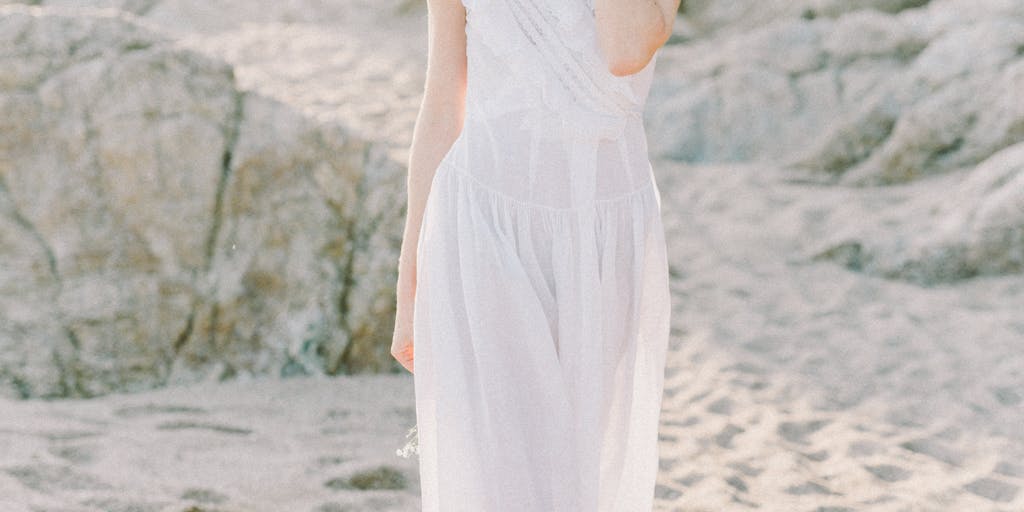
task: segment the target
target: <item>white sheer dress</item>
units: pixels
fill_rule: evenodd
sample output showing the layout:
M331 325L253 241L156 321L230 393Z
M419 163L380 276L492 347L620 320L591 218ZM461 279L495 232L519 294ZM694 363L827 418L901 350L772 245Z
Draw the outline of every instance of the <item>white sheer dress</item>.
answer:
M656 59L636 74L619 78L608 71L597 45L592 0L463 0L467 13L468 90L464 128L435 171L417 249L417 291L414 305L415 393L423 512L650 512L659 460L657 439L670 311L667 262L658 191L648 156L642 114Z

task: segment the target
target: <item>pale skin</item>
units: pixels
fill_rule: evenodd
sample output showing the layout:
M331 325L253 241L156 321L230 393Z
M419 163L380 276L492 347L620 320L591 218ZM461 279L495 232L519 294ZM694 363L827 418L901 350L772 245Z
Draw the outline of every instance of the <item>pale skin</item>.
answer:
M416 250L427 197L437 167L461 131L464 118L467 66L466 56L465 9L460 0L427 0L428 20L428 53L424 94L414 127L408 162L406 219L399 257L395 325L390 354L409 372L414 372L413 308L416 286ZM625 76L638 72L647 65L655 53L669 38L681 0L594 0L595 20L599 47L605 59L609 72L617 76Z

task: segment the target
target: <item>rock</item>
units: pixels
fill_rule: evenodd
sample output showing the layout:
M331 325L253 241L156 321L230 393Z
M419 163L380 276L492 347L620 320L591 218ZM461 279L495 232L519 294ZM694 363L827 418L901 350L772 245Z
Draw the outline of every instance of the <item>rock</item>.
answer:
M230 64L186 48L128 14L110 10L64 14L48 7L0 6L0 165L0 249L6 261L0 272L0 390L11 396L87 396L205 378L226 378L242 373L276 373L286 366L327 373L395 368L387 352L393 309L393 272L403 207L404 173L383 144L371 142L336 124L313 120L281 102L239 89Z
M900 226L892 230L883 230L875 223L862 226L854 233L841 232L824 243L825 247L816 253L817 258L834 260L856 271L928 285L983 275L1024 272L1024 141L1003 150L988 158L945 195L923 194L892 214L892 221L879 223Z
M654 106L647 117L651 150L656 155L689 162L725 162L785 160L807 149L810 134L820 134L863 108L864 98L886 82L925 44L910 27L889 16L859 14L838 20L781 20L750 32L731 36L726 35L662 49L650 101ZM868 33L859 39L851 34Z
M792 18L815 19L819 17L835 18L849 12L869 9L889 13L895 13L905 10L927 5L929 0L734 0L727 2L708 0L685 0L684 7L685 18L705 36L718 32L737 33L758 28L779 19Z
M998 150L1024 138L1024 106L1016 93L1024 87L1024 59L1016 55L1017 47L1024 44L1024 23L993 21L954 32L932 43L894 90L882 91L871 103L886 103L885 109L893 118L893 129L883 141L878 141L864 160L844 170L843 182L856 185L901 183L914 180L928 174L940 173L975 165ZM964 55L963 48L973 48L982 59ZM859 124L856 131L873 132L871 125ZM850 155L849 160L856 161L856 155ZM841 125L839 131L851 129ZM901 105L894 109L893 101Z
M1018 152L1005 150L1024 140L1024 17L1024 4L1002 0L967 2L962 0L833 2L821 0L794 2L690 2L685 16L692 39L662 49L648 117L650 149L656 155L694 163L752 162L785 168L796 180L859 188L921 184L905 190L906 200L894 198L892 212L873 212L831 227L810 258L836 261L855 271L928 285L983 275L1022 272L1020 232L1024 224L1019 209ZM936 194L937 186L926 181L941 178L954 192Z
M962 8L957 2L934 2L927 7L889 14L875 9L836 13L836 17L805 19L792 14L742 31L727 31L662 49L648 120L653 154L690 162L778 161L792 166L846 176L847 184L877 184L907 181L977 163L1022 137L1019 65L1024 58L1024 9L999 8L973 9L966 22L948 23L949 9Z
M93 12L112 9L137 14L139 22L166 34L182 46L232 65L239 87L278 100L321 123L342 124L370 140L388 145L395 162L407 162L413 125L419 109L424 78L425 45L411 45L399 34L426 32L426 4L404 0L284 0L276 1L222 0L213 4L204 0L30 0L63 12Z

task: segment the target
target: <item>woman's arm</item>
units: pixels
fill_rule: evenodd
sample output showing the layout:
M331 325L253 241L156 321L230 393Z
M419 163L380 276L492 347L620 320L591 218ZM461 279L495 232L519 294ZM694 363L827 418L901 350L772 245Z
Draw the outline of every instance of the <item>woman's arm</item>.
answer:
M465 11L460 0L427 0L428 16L428 52L424 93L414 127L409 155L407 185L408 197L406 220L401 261L406 261L405 266L413 265L418 235L429 187L440 161L448 151L461 130L464 117L466 81L466 56Z
M625 76L638 72L646 66L655 53L670 37L681 0L595 0L595 15L599 43L611 73L617 76Z
M393 339L391 353L404 366L412 372L412 315L416 276L416 247L430 185L439 164L461 131L464 119L466 78L465 10L460 0L427 0L428 18L428 53L424 94L414 127L408 162L406 219L399 259L395 331Z

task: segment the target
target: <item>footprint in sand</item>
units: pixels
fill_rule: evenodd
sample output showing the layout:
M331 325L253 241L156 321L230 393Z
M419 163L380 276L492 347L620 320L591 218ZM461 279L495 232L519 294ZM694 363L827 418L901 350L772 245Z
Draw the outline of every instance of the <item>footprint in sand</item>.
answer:
M704 479L706 475L699 473L695 472L691 472L685 476L680 478L675 479L674 481L686 487L691 487L695 485Z
M68 445L64 446L49 446L48 451L53 455L59 457L75 465L87 465L95 460L96 448L88 445Z
M679 437L669 434L663 433L659 433L658 438L659 442L670 443L675 443L679 441Z
M682 492L678 490L661 484L657 484L655 488L655 496L657 499L668 500L673 500L677 499L682 496Z
M974 494L985 498L995 502L1006 503L1012 502L1020 490L1019 486L1000 480L988 477L983 477L965 485L965 489Z
M737 435L745 431L744 429L732 424L728 424L717 434L715 435L714 440L716 444L723 448L732 448L732 439Z
M802 484L790 486L785 489L785 493L793 495L808 495L812 494L827 495L839 495L839 494L816 482L809 481Z
M316 465L320 467L333 466L341 464L350 459L339 455L335 455L333 456L321 456L316 459Z
M404 406L402 407L396 407L388 411L400 419L406 419L406 420L415 418L415 407L411 406Z
M324 417L325 421L336 420L341 419L345 419L349 418L353 414L351 410L345 409L330 409L325 412Z
M202 408L182 405L158 404L142 404L122 407L114 411L113 415L124 418L130 418L163 414L207 414L208 411Z
M1000 404L1009 407L1013 407L1021 404L1024 399L1019 391L1010 387L997 387L991 389L992 394Z
M51 442L67 441L104 436L104 432L84 430L55 430L53 431L43 432L36 434Z
M664 399L668 400L673 398L679 393L687 388L685 384L670 386L665 387L663 391Z
M726 483L735 489L740 492L748 492L748 487L743 479L736 475L732 476L728 477L725 480Z
M237 435L247 435L252 433L251 429L213 423L207 423L184 420L179 421L169 421L158 424L156 428L160 430L180 430L189 429L208 430L216 432Z
M746 476L755 477L762 473L763 469L754 467L744 462L732 462L727 464L731 468L741 472Z
M345 505L334 502L328 502L320 505L313 509L313 512L354 512L357 510L349 505Z
M932 438L920 438L900 443L901 447L910 451L921 454L954 466L961 466L963 462L963 455L955 451L938 441Z
M187 488L181 495L181 499L206 504L220 504L228 501L228 496L211 489L199 488Z
M735 404L733 400L728 397L723 397L713 402L707 406L707 410L712 413L727 416L732 413Z
M124 501L114 498L103 498L101 499L93 498L82 501L80 504L84 506L97 508L106 512L160 512L166 509L169 504L168 502L144 502Z
M878 465L867 465L863 467L874 476L879 479L886 482L895 482L908 479L911 475L910 471L897 466L886 464L882 464Z
M692 415L682 420L674 419L667 419L661 422L663 425L684 428L696 425L701 422L701 417L696 415Z
M4 471L28 488L47 494L53 494L70 491L111 490L113 486L91 474L77 471L70 467L52 464L31 464L4 467Z
M823 449L817 451L805 453L800 454L809 460L816 462L822 462L830 457L830 453L827 449Z
M1017 463L1006 461L1002 461L997 464L993 471L996 473L1007 476L1018 478L1024 478L1024 464Z
M393 509L397 506L401 505L401 501L393 498L383 497L374 497L358 505L347 504L343 504L335 502L329 502L318 505L310 512L349 512L378 511Z
M706 390L695 395L688 399L686 403L695 403L701 401L712 393L712 390Z
M873 440L858 440L850 443L847 448L847 455L855 458L875 455L883 453L886 451L886 446Z
M398 490L407 488L407 480L404 474L399 470L389 466L378 466L378 467L360 471L347 478L339 477L328 480L323 484L328 488L336 490L374 490L379 489Z
M810 443L806 438L831 423L831 420L824 419L822 420L816 420L797 422L784 422L780 423L777 429L778 435L789 442L806 445Z

